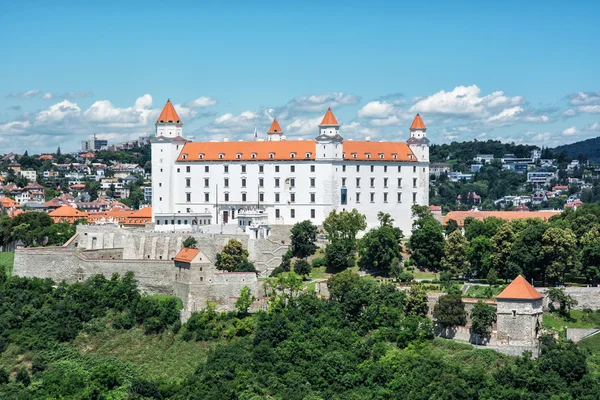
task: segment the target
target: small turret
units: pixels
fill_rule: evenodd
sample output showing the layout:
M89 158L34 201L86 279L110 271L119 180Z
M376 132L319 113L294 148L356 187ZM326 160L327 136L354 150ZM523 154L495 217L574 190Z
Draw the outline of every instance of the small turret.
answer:
M277 120L278 119L273 119L273 121L270 128L267 133L268 141L278 141L282 140L283 136L283 132Z
M407 143L417 158L418 161L429 162L429 145L430 141L426 136L426 127L422 119L419 114L417 114L410 128L410 137L407 141Z
M157 120L156 125L156 136L159 137L161 136L171 138L179 136L182 136L182 122L179 117L173 105L169 99L165 105L160 115Z

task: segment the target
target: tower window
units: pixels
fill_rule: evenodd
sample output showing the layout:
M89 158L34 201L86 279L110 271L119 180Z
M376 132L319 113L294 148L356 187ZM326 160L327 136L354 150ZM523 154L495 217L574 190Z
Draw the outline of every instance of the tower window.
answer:
M252 153L251 156L252 159L254 159L258 156L257 155L256 153Z
M305 155L306 158L310 158L311 157L311 153L309 152L308 151Z
M200 159L204 159L204 157L205 155L201 153L200 155L199 153L199 157Z
M220 153L219 156L220 159L223 159L224 158L224 154L222 153Z
M274 158L275 154L276 153L269 153L269 158L272 159Z
M241 159L242 157L242 153L237 153L236 156L237 159Z

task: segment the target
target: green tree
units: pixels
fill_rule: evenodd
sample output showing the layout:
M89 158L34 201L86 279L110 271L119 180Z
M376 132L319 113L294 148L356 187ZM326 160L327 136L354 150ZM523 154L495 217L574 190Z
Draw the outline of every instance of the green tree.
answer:
M392 262L390 266L389 276L397 280L400 278L400 274L402 274L403 270L403 266L401 261L399 259L395 258Z
M16 376L16 382L21 383L25 386L29 386L31 382L31 378L29 372L26 367L22 367L18 369Z
M57 190L53 188L45 188L44 192L45 200L48 201L52 199L57 197L59 194L58 190Z
M402 257L400 245L400 241L403 235L401 230L391 225L393 221L386 213L383 217L387 216L385 224L381 220L381 225L379 228L370 230L359 242L358 248L360 257L358 264L362 270L368 270L373 269L389 273L393 260L401 261Z
M244 286L241 290L238 298L236 301L235 305L240 315L248 315L248 310L252 304L255 300L255 297L251 294L251 290L248 286Z
M515 239L515 235L511 224L504 224L492 238L492 252L490 258L490 267L495 269L500 277L505 280L512 279L516 277L513 271L510 271L507 264L507 261L511 253L512 246Z
M443 256L445 242L443 228L441 224L433 218L428 217L418 220L415 224L416 228L412 233L408 243L412 259L417 267L422 270L427 269L436 272L440 270L440 262Z
M345 297L358 283L360 279L359 275L349 270L345 270L345 271L335 274L328 279L327 284L331 300L344 301Z
M586 278L586 282L591 283L595 285L600 279L600 233L597 227L593 227L583 235L580 240L581 250L581 256L582 272Z
M310 220L304 220L306 221L299 222L294 225L291 230L291 246L293 257L305 258L315 253L317 248L316 244L318 229Z
M294 272L300 276L305 276L311 273L311 266L309 262L304 259L297 259L294 264Z
M183 245L184 248L190 248L197 249L197 243L198 243L197 239L191 236L189 236L184 240L182 245Z
M466 325L466 313L462 299L461 294L448 294L440 297L434 307L433 316L438 323L447 328Z
M429 309L427 292L424 286L420 284L415 284L417 285L412 285L408 296L405 301L405 313L408 315L426 317Z
M555 310L554 303L559 303L559 313L563 315L569 316L572 307L576 306L579 303L573 297L567 294L563 288L551 288L547 291L547 295L550 301L550 305L549 306L551 310Z
M338 272L354 266L355 262L355 253L353 248L349 247L347 243L342 240L336 239L328 244L325 249L325 262L329 270L336 271Z
M470 263L468 259L467 248L468 250L468 243L466 239L460 231L456 230L449 235L444 248L444 255L441 264L441 268L451 273L453 277L463 276L470 271Z
M235 239L230 239L221 252L216 255L216 261L215 265L217 269L226 271L231 272L235 272L242 264L242 262L247 260L248 256L248 251L244 249L241 242Z
M467 257L469 261L471 269L480 278L486 276L490 268L491 256L493 249L493 243L492 239L485 236L478 236L469 241L467 252Z
M490 306L480 300L474 306L471 312L471 322L470 333L477 336L478 340L482 338L489 340L491 337L491 330L492 326L496 321L496 309L492 306Z
M460 229L456 220L452 219L451 219L447 221L445 226L444 227L445 234L448 236L449 235L455 231Z
M343 211L339 213L334 209L323 222L323 228L327 234L330 241L341 240L354 245L357 233L362 230L366 229L366 219L365 215L361 214L355 209L351 211Z
M544 233L542 237L542 250L544 259L546 266L546 271L545 278L549 279L551 282L564 281L564 277L565 273L573 273L577 272L578 260L577 239L570 229L562 230L564 229L550 227Z

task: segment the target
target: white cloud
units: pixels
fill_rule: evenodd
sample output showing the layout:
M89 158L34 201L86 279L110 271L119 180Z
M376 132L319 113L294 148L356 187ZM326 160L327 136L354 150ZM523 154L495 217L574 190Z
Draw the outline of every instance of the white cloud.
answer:
M95 101L83 114L83 119L87 121L95 123L99 125L116 128L120 127L124 128L129 127L139 127L148 125L152 118L158 116L158 110L152 110L152 95L146 94L137 99L132 107L121 108L117 107L107 100Z
M469 86L459 86L448 92L443 90L427 97L419 100L409 109L410 112L429 113L436 114L449 115L459 117L466 117L485 118L491 115L492 109L520 104L523 100L521 96L509 97L505 96L503 91L497 91L482 97L480 95L481 89L475 85Z
M286 126L286 130L288 135L297 135L312 134L316 137L318 134L318 126L322 120L322 115L314 118L298 118L294 119L291 123Z
M394 105L388 102L384 101L372 101L368 103L358 111L358 116L364 118L386 118L393 114L397 111Z
M572 117L578 114L577 113L574 109L566 109L562 114L563 116L568 117Z
M60 122L68 118L74 118L79 115L81 110L78 105L67 100L65 100L51 106L45 110L41 111L36 118L37 123L53 123Z
M346 105L359 103L360 97L358 96L341 92L327 93L296 97L290 100L285 106L267 109L270 111L268 115L282 119L292 119L297 116L326 111L329 106L333 109Z
M25 98L32 98L37 96L41 91L36 89L37 90L28 90L24 92L11 93L6 97Z
M48 100L53 98L53 94L51 93L46 93L42 95L42 99L47 100Z
M375 119L370 121L370 124L374 126L381 126L379 127L386 126L391 126L400 124L402 122L401 119L394 115L387 118L381 119Z
M568 96L570 104L575 106L594 105L600 105L600 91L597 92L579 92Z
M569 136L574 135L578 133L578 131L575 126L572 126L562 131L562 134L566 136Z
M592 113L600 113L600 105L585 105L587 106L582 106L578 107L578 110L581 112Z
M538 123L546 123L550 121L550 117L546 115L541 115L537 116L529 115L531 116L527 116L523 117L523 121L527 122Z
M206 107L213 106L217 104L217 102L215 99L205 96L201 96L196 99L189 102L185 104L187 107L192 108L201 108Z
M509 120L514 120L516 116L522 112L524 110L519 106L515 106L517 107L514 107L502 110L501 112L487 119L487 122L497 122L497 121L501 122Z

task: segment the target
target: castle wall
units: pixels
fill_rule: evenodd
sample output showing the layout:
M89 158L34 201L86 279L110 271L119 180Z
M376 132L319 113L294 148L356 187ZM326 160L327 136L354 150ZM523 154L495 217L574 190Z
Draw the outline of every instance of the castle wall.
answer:
M109 259L110 255L116 256L120 253L120 249L114 249L110 251L97 253L96 251L87 252L75 251L67 248L57 247L49 247L47 248L16 248L13 273L18 276L29 277L49 278L57 282L66 281L70 283L84 280L94 275L102 274L108 278L115 272L122 276L129 271L134 273L139 283L140 291L150 293L171 295L173 291L173 261ZM104 258L88 258L97 254Z

